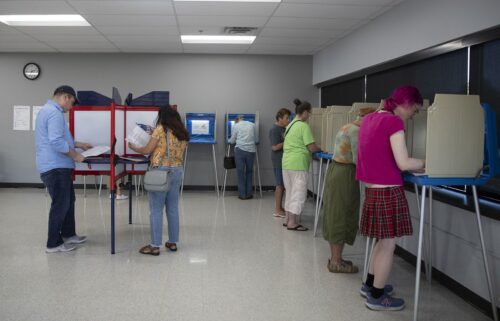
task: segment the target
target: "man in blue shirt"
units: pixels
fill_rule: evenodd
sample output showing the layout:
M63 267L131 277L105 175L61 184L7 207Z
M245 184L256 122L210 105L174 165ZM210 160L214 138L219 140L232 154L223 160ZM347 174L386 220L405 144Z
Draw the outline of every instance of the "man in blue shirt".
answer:
M235 144L235 161L237 170L238 182L238 191L240 199L249 199L253 198L252 193L253 164L254 162L256 150L256 127L254 123L243 120L242 116L238 116L232 129L232 135L230 139L230 144Z
M48 230L48 238L46 248L47 253L71 251L75 249L75 244L86 242L86 237L76 235L74 209L75 195L71 173L75 166L75 161L82 162L84 158L75 148L86 150L93 147L89 144L74 141L70 133L63 114L68 111L77 103L75 90L69 86L61 86L56 89L52 98L43 107L38 114L36 122L35 138L37 170L52 199L49 215Z

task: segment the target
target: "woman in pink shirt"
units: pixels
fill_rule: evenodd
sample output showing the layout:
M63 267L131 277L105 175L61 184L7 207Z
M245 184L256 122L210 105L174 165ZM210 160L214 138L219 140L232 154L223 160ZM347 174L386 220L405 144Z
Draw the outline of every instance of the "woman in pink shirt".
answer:
M403 299L391 297L393 287L386 284L391 269L396 242L396 237L411 235L413 231L408 206L403 187L403 180L400 171L414 170L421 170L424 166L424 160L409 158L407 150L404 133L404 122L418 112L422 105L422 98L417 88L410 86L403 86L395 89L389 98L385 100L384 108L378 112L367 115L364 120L359 132L358 161L356 169L356 178L366 184L365 197L361 221L361 234L378 240L374 248L367 278L360 291L362 295L366 297L366 306L373 310L402 310L406 304Z

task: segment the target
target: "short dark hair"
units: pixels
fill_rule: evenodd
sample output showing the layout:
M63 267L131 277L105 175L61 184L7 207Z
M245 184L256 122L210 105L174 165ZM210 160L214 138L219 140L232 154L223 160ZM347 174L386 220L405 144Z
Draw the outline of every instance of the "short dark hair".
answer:
M289 109L285 108L282 108L277 112L276 117L276 121L277 121L281 118L286 115L290 116L291 115L291 111Z
M295 110L297 115L301 115L302 114L306 111L311 112L312 108L310 103L306 101L301 101L301 100L296 98L293 102L295 104L296 108Z

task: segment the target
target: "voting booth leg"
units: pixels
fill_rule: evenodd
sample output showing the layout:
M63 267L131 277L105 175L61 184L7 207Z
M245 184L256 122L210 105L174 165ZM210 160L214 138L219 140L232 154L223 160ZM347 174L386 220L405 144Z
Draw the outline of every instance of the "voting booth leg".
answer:
M315 215L314 230L314 234L312 235L316 236L317 232L317 227L319 223L319 219L321 211L322 201L323 196L326 183L326 175L328 171L330 163L330 159L327 159L327 162L324 174L323 173L323 178L320 176L318 176L317 205ZM320 171L321 169L321 163L320 165Z
M424 266L426 278L427 278L428 274L429 276L427 264L426 262L428 262L428 256L427 251L428 249L429 248L424 245L424 250L423 254ZM421 210L420 203L420 198L419 194L418 185L414 183L416 199L417 210L420 214ZM425 192L423 192L422 194L424 198L425 196ZM423 242L426 242L424 238Z
M129 224L132 224L132 176L130 173L128 176L128 183L127 181L129 192Z
M420 220L419 229L418 246L416 268L415 291L414 305L414 309L413 320L417 321L418 315L419 292L420 284L421 265L422 255L422 247L424 227L425 211L425 193L427 186L423 185L422 188L421 202L420 209Z
M318 185L316 189L316 195L315 214L315 221L314 236L316 236L316 220L318 216L319 198L319 194L321 182L320 177L321 177L322 167L322 161L320 158L319 162L318 179ZM313 186L313 195L314 193L314 184ZM314 176L314 170L312 176L313 178ZM313 179L313 184L314 182L314 177Z
M474 202L476 213L479 234L484 264L485 272L489 290L491 303L492 307L493 316L495 321L498 321L498 317L496 303L496 292L492 282L490 274L486 250L484 242L483 230L482 229L481 218L476 187L475 185L472 185L473 194L474 198Z
M256 148L256 163L258 179L259 189L261 199L262 197L262 191L261 178L259 162L258 150Z
M115 200L116 192L113 188L111 191L111 254L115 254Z
M426 268L426 274L427 280L430 284L432 281L432 238L433 216L433 193L432 195L433 190L432 186L429 186L429 225L427 253L428 254Z
M187 144L186 146L184 158L183 165L183 171L181 185L181 190L180 188L181 195L181 197L183 192L184 180L186 167L188 148L189 145Z
M83 176L83 183L84 187L83 185L84 189L84 197L86 197L86 176Z
M373 250L375 245L377 241L375 238L366 237L366 244L364 261L364 265L362 277L362 282L365 282L367 275L369 271L369 267L371 263ZM370 246L370 241L371 243L371 249Z
M314 196L316 193L316 199L317 197L317 196L319 188L316 188L316 186L314 176L315 171L314 170L314 159L312 162L311 169L312 173L311 174L311 181L312 187L313 199L314 201ZM321 171L321 158L319 161L319 166Z
M215 146L216 145L212 144L213 163L214 167L215 183L215 188L217 195L218 198L219 196L219 190L217 168L216 157Z
M100 175L100 179L99 188L98 196L100 197L102 189L102 187L103 175Z

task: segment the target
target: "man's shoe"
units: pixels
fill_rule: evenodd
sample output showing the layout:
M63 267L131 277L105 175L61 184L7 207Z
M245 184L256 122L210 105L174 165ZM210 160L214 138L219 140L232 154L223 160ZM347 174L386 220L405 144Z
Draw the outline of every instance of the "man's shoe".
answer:
M380 298L376 299L371 296L371 293L368 293L367 298L365 304L369 309L379 311L398 311L404 309L405 303L403 299L398 298L394 298L388 294L384 293Z
M251 196L248 196L244 198L245 200L252 199L253 199L253 195L249 195Z
M74 236L67 238L63 238L63 240L65 243L66 244L80 244L86 242L87 238L87 236L82 236L74 235Z
M46 248L46 253L64 252L68 252L76 249L76 246L69 244L64 243L54 248Z
M365 298L367 297L367 294L371 292L371 287L370 287L364 283L362 283L362 286L360 290L360 295ZM394 289L392 285L388 284L387 283L384 287L384 293L391 296L394 294Z

